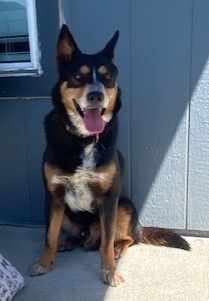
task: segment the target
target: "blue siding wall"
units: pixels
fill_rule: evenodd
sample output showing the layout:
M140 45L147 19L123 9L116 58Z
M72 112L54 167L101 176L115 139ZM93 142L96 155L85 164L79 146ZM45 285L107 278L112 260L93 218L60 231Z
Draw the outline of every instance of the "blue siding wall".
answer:
M1 124L0 128L1 146L1 154L0 158L1 174L0 199L1 206L0 215L0 220L14 220L18 219L24 221L30 217L30 211L28 199L27 175L27 164L25 156L25 138L24 131L23 108L23 103L19 101L4 101L0 100L0 116Z
M205 230L209 231L209 59L209 1L195 1L194 4L192 49L191 68L191 89L190 112L189 143L189 155L188 178L188 202L187 223L188 229Z
M1 206L0 215L0 221L13 221L31 223L43 222L44 218L44 193L42 181L41 169L42 155L45 143L43 123L44 117L52 107L50 101L46 99L32 100L23 100L19 99L10 101L0 100L0 124L1 150L0 163L1 169L0 202Z
M5 222L38 223L44 221L44 194L41 169L42 155L45 144L43 124L44 116L49 112L52 107L50 97L51 89L57 80L56 63L56 43L59 30L59 24L58 1L48 1L36 0L38 31L41 53L41 65L44 73L39 77L4 77L0 77L0 137L1 141L0 158L0 165L1 169L0 180L0 221Z
M131 55L132 61L131 68L131 89L132 93L131 104L131 117L132 164L133 168L132 179L132 192L140 213L140 219L146 224L150 225L167 226L171 228L186 228L186 209L187 158L187 131L188 125L187 106L189 101L190 75L192 15L192 0L187 0L182 2L170 1L133 1L131 11L132 26L131 31L132 44Z
M119 83L122 88L123 107L120 113L120 132L118 144L126 160L127 169L126 174L125 189L135 202L142 224L194 230L209 230L209 204L207 200L209 193L208 155L209 131L209 103L208 90L209 66L207 62L209 51L209 1L187 0L183 1L169 0L150 1L136 0L87 0L61 0L65 21L70 27L82 51L93 52L101 49L117 28L120 30L120 38L116 52L116 62L119 66ZM0 165L2 172L0 176L0 208L0 221L44 222L44 195L41 172L41 163L44 146L43 119L47 112L51 109L50 90L57 78L55 63L55 47L59 24L57 6L57 1L43 1L38 0L38 12L39 35L43 57L42 62L44 74L38 78L0 79L1 90L0 111L0 137L4 142L1 147ZM46 26L45 19L52 23ZM18 98L7 99L11 96Z

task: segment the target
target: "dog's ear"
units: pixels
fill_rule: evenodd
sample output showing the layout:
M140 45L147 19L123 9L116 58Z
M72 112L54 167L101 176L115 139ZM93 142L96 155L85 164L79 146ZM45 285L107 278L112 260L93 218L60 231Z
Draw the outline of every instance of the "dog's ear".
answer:
M100 55L109 57L111 59L115 58L114 57L114 50L118 40L119 36L119 32L118 29L110 40L106 45L103 50L102 49L99 53Z
M72 35L67 25L63 24L60 32L57 44L57 55L58 63L65 63L71 61L72 58L75 52L78 51L78 48Z

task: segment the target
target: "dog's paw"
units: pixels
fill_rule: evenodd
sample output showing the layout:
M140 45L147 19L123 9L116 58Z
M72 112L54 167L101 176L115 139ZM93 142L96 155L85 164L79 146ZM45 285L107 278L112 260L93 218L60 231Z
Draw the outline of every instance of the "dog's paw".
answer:
M29 275L32 276L38 276L43 275L47 273L52 269L53 265L53 264L45 266L38 262L36 263L30 267L28 271L29 271Z
M117 272L116 271L113 273L110 271L102 268L101 272L102 274L102 278L103 282L113 287L115 287L119 285L124 282L124 280L122 276L123 275L121 275Z

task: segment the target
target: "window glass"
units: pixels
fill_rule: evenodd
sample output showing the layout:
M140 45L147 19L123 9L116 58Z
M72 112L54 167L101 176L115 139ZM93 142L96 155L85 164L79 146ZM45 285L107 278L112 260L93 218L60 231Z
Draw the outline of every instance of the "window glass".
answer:
M0 0L0 63L25 62L30 62L31 58L30 57L29 36L28 32L27 11L26 9L27 5L27 0Z

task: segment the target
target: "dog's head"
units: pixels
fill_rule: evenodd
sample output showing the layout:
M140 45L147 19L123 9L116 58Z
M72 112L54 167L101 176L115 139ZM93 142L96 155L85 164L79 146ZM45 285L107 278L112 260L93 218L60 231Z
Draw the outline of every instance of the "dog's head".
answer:
M59 101L64 109L77 134L84 136L89 136L103 132L107 123L111 120L113 116L118 109L119 105L117 98L118 93L118 89L116 80L118 71L113 62L114 54L114 49L118 39L119 34L118 30L104 48L104 49L95 54L85 54L80 51L74 39L67 26L63 24L59 37L57 47L57 54L59 77L59 92L60 94Z

